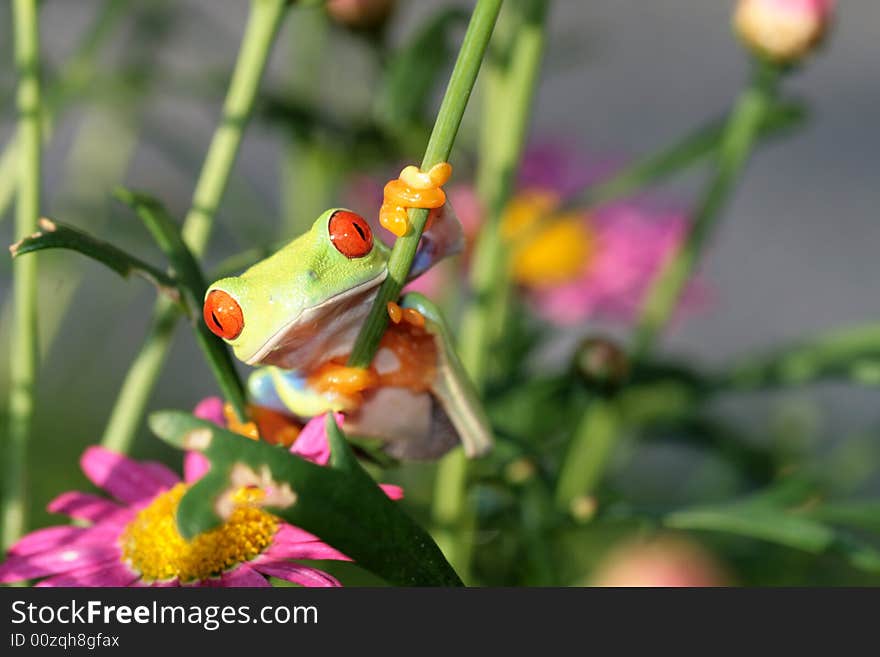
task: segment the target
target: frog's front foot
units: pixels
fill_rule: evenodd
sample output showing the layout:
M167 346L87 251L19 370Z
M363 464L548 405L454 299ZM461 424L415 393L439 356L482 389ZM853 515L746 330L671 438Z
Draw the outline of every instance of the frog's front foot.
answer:
M388 302L387 309L389 317L394 324L398 324L402 321L419 328L425 327L425 318L419 311L413 308L403 308L395 302Z
M368 369L352 367L330 362L323 365L316 372L309 376L308 383L314 390L335 400L334 410L342 410L358 406L360 402L360 393L376 385L377 378L374 372Z
M398 178L387 183L384 189L384 199L380 212L379 220L381 225L399 237L405 235L409 229L408 208L434 209L443 206L447 197L441 188L451 176L452 166L445 162L434 165L426 173L411 165L403 169Z

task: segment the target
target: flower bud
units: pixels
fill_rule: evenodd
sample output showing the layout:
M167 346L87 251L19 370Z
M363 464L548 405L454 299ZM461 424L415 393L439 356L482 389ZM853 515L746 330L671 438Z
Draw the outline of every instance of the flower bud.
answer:
M395 0L327 0L327 10L329 14L335 21L353 29L362 30L371 30L379 27L390 17L395 5Z
M591 337L585 339L581 344L576 355L576 364L580 373L589 384L604 388L613 388L621 384L627 377L629 373L629 364L627 356L623 349L610 340L600 337Z
M760 55L780 64L796 63L812 52L822 41L832 22L835 0L740 0L735 11L733 21L736 32L746 44Z

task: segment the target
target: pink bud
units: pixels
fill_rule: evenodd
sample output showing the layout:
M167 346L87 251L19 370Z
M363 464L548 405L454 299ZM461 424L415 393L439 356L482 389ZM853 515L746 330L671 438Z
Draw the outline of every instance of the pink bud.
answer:
M760 55L778 63L795 63L811 53L823 40L832 22L836 0L740 0L735 11L733 22L737 32L746 44Z
M395 0L327 0L327 11L334 20L348 27L356 29L372 29L380 26L387 20L394 8Z

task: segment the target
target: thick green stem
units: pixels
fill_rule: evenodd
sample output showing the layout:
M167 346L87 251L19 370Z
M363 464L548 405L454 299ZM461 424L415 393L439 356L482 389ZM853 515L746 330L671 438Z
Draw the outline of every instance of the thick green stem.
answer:
M506 52L490 60L486 77L487 93L483 114L481 160L477 178L479 191L489 213L481 231L472 271L472 283L474 299L464 317L461 335L461 354L463 362L478 389L486 385L488 354L497 324L493 315L502 306L508 283L506 252L499 233L500 219L511 195L525 142L543 54L548 3L541 0L523 0L515 6L518 11L513 32L500 34ZM437 471L433 512L438 541L459 574L467 581L472 552L470 536L476 530L476 518L466 502L468 461L460 449L444 457Z
M250 15L224 105L222 117L210 144L182 230L184 239L193 254L199 257L204 253L213 225L215 216L228 182L254 102L256 92L287 5L286 0L252 0ZM102 443L123 452L129 449L170 348L178 310L160 300L157 304L147 338L129 370L103 436Z
M599 482L608 462L619 431L619 416L614 399L593 399L584 412L570 444L560 472L556 490L556 505L562 512L571 512L579 500L592 494Z
M509 281L507 251L500 233L501 218L512 193L528 130L545 40L545 26L548 3L537 0L521 0L521 17L507 57L495 65L506 66L499 80L494 80L488 90L496 97L488 99L483 128L490 136L484 143L485 160L481 162L478 178L479 192L488 211L477 245L471 276L473 300L462 321L461 359L479 388L485 383L489 353L494 337L492 328L497 326L494 313L502 304ZM507 111L497 112L496 108L503 103Z
M642 306L641 316L634 335L633 350L636 359L643 357L652 349L657 338L668 322L711 234L743 171L756 140L759 127L774 98L780 75L779 70L768 64L759 64L751 84L740 98L727 124L718 157L715 173L700 202L685 242L657 276Z
M503 0L479 0L474 10L430 137L422 163L422 169L426 170L434 165L448 160L469 98L474 85ZM359 334L348 364L355 367L367 367L371 362L388 322L387 303L398 298L409 273L428 214L428 209L411 209L409 213L410 229L407 234L397 239L389 257L388 276L380 288L367 320Z
M27 443L34 415L35 380L38 354L37 307L37 256L14 261L13 270L14 325L11 348L9 427L5 444L6 450L2 505L2 547L9 547L22 533L25 526L25 511L27 456ZM19 150L18 189L16 205L16 236L22 238L36 231L39 215L41 176L41 95L39 73L39 25L36 0L14 0L13 9L16 66L19 78L17 96L18 121L17 137Z

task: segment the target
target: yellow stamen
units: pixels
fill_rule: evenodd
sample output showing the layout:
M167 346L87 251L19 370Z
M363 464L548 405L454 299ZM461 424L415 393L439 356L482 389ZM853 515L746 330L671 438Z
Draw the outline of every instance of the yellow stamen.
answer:
M552 192L533 188L517 194L509 203L502 218L501 236L511 247L512 278L519 284L531 287L543 287L563 284L576 278L584 271L594 250L594 237L581 214L556 212L559 202L558 196Z
M178 532L175 517L179 502L190 486L182 483L159 495L126 526L120 538L124 560L147 581L162 581L176 578L185 583L213 577L255 558L271 544L279 525L278 518L256 507L264 492L255 488L243 489L237 493L234 500L240 504L232 513L227 522L217 528L199 535L191 541L186 541Z
M512 265L513 278L520 284L532 287L552 286L566 283L578 277L584 270L594 249L594 239L580 216L564 215L553 218L537 230L533 236L522 243L514 250Z

